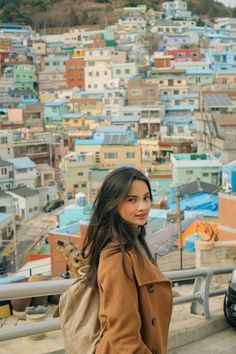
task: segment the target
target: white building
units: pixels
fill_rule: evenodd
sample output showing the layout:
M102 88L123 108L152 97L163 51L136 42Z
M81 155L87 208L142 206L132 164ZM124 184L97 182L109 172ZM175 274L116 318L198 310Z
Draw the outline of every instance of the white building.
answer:
M15 233L15 225L14 216L10 214L0 212L0 248L6 245L11 238L14 237Z
M14 213L14 208L13 197L7 193L2 191L0 191L0 213Z
M112 65L112 75L113 79L120 79L124 82L126 83L129 79L138 74L138 68L136 63L115 63L113 64Z
M14 186L16 187L21 186L25 186L30 188L34 188L36 184L37 174L36 167L37 167L35 163L28 157L21 157L17 158L7 159L7 161L13 165L13 170Z
M3 159L10 158L14 156L13 153L13 133L9 131L5 130L0 130L0 157Z
M103 102L103 113L104 115L113 116L120 116L121 109L124 105L125 101L125 94L123 90L116 89L118 90L113 89L115 90L108 90L104 91Z
M186 19L192 18L191 17L191 11L187 11L187 3L184 1L180 0L176 0L172 2L168 1L163 3L162 8L163 12L165 15L167 19L177 18Z
M106 47L104 48L96 48L86 49L84 58L85 62L85 90L88 91L97 90L101 90L105 88L107 81L112 80L112 55L114 51L114 48Z
M13 196L14 203L15 215L18 216L19 220L21 221L25 221L31 219L31 218L39 213L40 206L39 199L39 192L35 190L25 187L21 187L5 192Z

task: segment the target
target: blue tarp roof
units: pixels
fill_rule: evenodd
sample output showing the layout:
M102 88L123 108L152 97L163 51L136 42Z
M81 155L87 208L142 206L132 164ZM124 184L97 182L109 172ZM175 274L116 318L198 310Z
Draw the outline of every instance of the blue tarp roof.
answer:
M28 157L17 157L19 158L5 159L9 162L13 164L14 168L18 169L31 168L36 168L36 164Z
M213 195L205 193L197 193L186 197L180 201L180 208L183 210L187 210L200 212L205 216L217 217L218 215L218 195ZM169 201L168 204L169 209L174 210L176 210L176 205L175 201Z

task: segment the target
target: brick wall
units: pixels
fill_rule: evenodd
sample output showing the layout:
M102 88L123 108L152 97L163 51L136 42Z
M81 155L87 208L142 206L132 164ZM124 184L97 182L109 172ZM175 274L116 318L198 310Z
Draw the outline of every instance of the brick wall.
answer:
M219 236L219 241L230 240L236 240L236 195L220 193L219 196L219 218L218 222Z

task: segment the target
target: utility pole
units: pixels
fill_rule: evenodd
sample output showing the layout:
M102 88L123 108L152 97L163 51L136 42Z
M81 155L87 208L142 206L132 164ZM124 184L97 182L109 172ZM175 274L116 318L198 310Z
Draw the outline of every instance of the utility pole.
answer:
M182 230L181 216L180 201L180 196L179 185L177 184L175 184L175 188L176 206L176 219L178 227L178 234L180 245L180 268L182 271L183 267L183 247Z
M63 186L65 190L65 203L67 206L68 202L68 199L67 194L68 190L67 185L67 177L68 179L67 172L67 167L65 161L64 144L64 139L63 134L60 134L60 138L61 156L61 171L62 179L64 183L63 183L64 185Z

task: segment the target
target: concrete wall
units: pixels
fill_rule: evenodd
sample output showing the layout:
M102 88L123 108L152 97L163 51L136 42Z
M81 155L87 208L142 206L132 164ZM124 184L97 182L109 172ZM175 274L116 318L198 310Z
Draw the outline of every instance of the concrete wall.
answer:
M208 241L204 242L204 241L199 240L195 243L196 249L196 268L205 267L232 267L232 266L236 267L236 241L216 241L218 242ZM230 275L221 275L217 276L214 276L212 282L212 287L217 288L221 287L229 281Z

